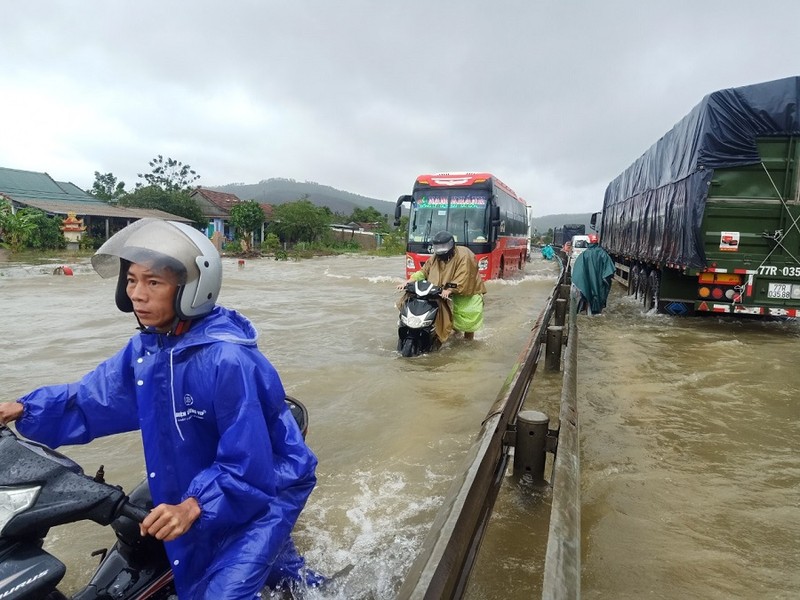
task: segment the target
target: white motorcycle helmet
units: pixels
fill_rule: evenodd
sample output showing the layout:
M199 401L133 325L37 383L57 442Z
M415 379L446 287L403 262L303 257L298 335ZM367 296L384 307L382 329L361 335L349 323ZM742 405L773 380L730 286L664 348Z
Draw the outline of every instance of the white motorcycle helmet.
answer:
M117 307L124 312L133 312L133 305L126 291L128 269L131 263L143 264L154 270L167 269L177 274L179 279L175 303L176 315L182 320L194 319L208 314L214 307L221 288L222 268L220 255L209 239L201 232L186 224L152 218L143 218L127 226L109 238L96 252L91 260L93 267L102 278L118 277L115 299Z

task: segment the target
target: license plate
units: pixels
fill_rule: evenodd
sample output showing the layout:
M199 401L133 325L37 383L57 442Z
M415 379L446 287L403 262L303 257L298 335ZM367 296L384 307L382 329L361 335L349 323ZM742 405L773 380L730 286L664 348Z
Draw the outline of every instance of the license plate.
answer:
M791 299L791 292L792 284L784 283L768 283L767 298L784 299Z

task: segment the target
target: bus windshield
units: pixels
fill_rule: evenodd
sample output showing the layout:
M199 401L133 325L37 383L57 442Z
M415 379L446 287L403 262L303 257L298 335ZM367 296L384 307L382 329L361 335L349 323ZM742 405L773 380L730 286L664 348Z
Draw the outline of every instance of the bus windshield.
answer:
M486 190L437 189L414 193L409 222L409 241L427 243L438 231L449 231L454 237L457 243L486 242L488 238L487 231L487 211L489 192Z

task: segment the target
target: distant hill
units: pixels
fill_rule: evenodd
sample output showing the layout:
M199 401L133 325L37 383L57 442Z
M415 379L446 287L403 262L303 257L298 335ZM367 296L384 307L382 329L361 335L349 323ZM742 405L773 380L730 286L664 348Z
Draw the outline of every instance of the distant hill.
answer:
M307 197L315 205L328 207L333 212L349 216L355 208L373 207L382 214L388 215L390 224L394 213L394 203L348 192L310 181L300 182L292 179L278 178L271 178L255 184L233 183L220 186L207 186L209 189L234 194L242 200L255 200L262 203L277 205L298 200ZM584 223L588 232L591 213L580 213L576 214L558 214L532 218L532 228L542 234L555 227L575 223ZM403 212L407 215L407 206Z
M292 179L272 178L254 184L234 183L221 186L207 186L212 190L234 194L242 200L255 200L261 203L277 205L289 202L293 202L306 197L315 205L328 207L333 212L349 216L355 208L373 207L382 214L388 215L390 222L394 214L395 203L359 195L309 181L301 182Z

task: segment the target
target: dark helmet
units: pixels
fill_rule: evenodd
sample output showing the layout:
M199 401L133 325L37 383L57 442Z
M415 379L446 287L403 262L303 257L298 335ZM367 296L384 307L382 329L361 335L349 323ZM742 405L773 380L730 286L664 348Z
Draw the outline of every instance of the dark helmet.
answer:
M107 278L117 276L118 280L115 299L118 308L124 312L133 312L133 305L126 292L127 272L131 263L145 264L155 270L170 270L178 276L179 282L175 302L175 312L182 321L203 316L213 309L221 288L222 268L220 255L209 239L201 232L186 224L152 218L143 218L127 226L112 236L100 247L92 258L92 265L101 277Z
M453 256L455 249L455 243L453 235L446 231L440 231L433 236L432 241L432 250L435 255L441 259L446 260Z

